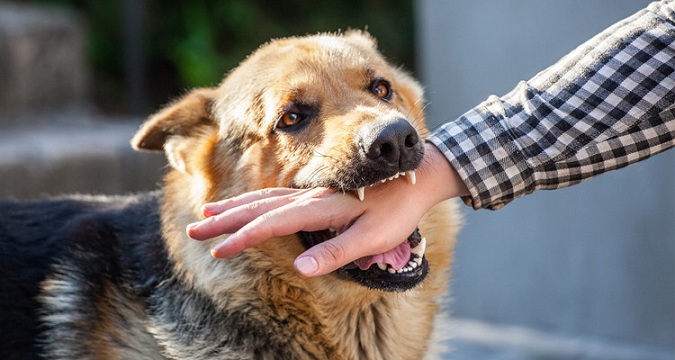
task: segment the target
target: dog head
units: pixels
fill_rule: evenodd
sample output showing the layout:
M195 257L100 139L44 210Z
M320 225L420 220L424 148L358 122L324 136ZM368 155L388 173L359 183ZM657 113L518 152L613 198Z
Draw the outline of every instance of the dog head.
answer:
M350 31L344 34L328 34L275 40L261 47L229 74L217 88L197 89L157 113L143 125L131 142L136 149L164 150L174 171L170 176L183 187L184 205L196 209L203 203L266 187L290 187L305 188L322 186L353 193L362 198L367 195L367 188L405 175L407 180L414 182L414 171L423 159L423 134L427 132L423 118L423 93L421 88L408 74L389 64L377 50L374 39L364 32ZM387 254L382 254L377 265L370 259L363 259L337 271L338 276L351 279L368 287L393 291L407 290L420 283L429 271L423 255L424 241L416 230L397 250L409 255L412 262L401 271L392 271ZM308 247L334 236L334 230L298 234L302 246Z

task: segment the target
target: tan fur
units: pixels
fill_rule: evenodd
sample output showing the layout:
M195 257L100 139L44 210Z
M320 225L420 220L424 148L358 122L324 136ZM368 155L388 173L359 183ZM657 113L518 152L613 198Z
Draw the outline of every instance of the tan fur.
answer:
M163 205L163 230L169 253L181 278L207 294L217 304L225 309L245 304L258 309L255 313L261 323L287 325L277 330L302 347L296 353L309 357L333 359L421 359L428 349L438 304L448 285L451 254L458 226L454 203L441 204L427 214L420 225L420 231L428 240L426 256L431 268L429 276L419 287L403 293L391 293L372 290L330 275L314 278L300 278L293 269L293 259L304 250L296 236L274 239L227 260L210 258L209 251L218 239L199 243L186 237L185 225L202 219L199 210L201 204L261 188L293 185L313 172L325 177L333 176L351 161L352 152L348 147L360 126L391 116L405 117L423 137L427 132L424 122L422 89L410 76L388 64L375 49L375 40L365 33L353 31L342 35L325 35L277 40L265 45L247 59L216 88L195 90L152 117L141 129L132 142L136 148L152 150L165 149L173 168L166 177ZM321 104L320 124L294 137L271 134L280 110L292 97ZM395 93L390 106L360 89L369 71L390 80Z

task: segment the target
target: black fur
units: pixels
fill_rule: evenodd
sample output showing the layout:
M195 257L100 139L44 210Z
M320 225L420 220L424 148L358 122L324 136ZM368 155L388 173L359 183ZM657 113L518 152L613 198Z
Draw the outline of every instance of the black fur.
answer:
M36 297L40 291L39 284L66 259L71 265L69 269L82 272L67 275L85 280L83 287L88 291L78 298L82 301L81 310L86 313L89 301L98 296L102 282L109 281L125 287L136 296L147 298L154 290L158 282L168 277L170 269L160 232L160 223L158 211L158 193L137 196L108 198L78 197L27 202L13 201L0 201L0 359L36 359L41 349L35 339L42 337L41 332L46 329L38 321L40 307Z
M251 314L266 310L247 304L232 307L225 311L215 306L209 297L181 281L174 273L174 264L170 262L160 232L160 192L129 197L101 198L79 197L30 202L0 201L0 321L0 359L42 359L41 355L49 359L89 359L98 357L93 342L101 340L94 335L95 327L101 322L113 322L129 332L150 340L150 345L137 349L114 338L102 340L124 350L134 358L149 358L150 353L169 359L202 359L206 358L239 359L269 359L297 357L288 335L287 319L276 319L271 311L265 324L251 320ZM105 312L101 309L101 303L109 300L112 288L123 300L110 302L112 310ZM60 280L63 285L44 290L39 285L46 280ZM67 316L67 321L40 321L40 316ZM46 305L36 299L46 295L57 300L55 305ZM124 306L138 306L142 311L129 314L123 310ZM139 326L139 322L153 327L152 334L146 326ZM113 316L114 320L102 318L102 314Z

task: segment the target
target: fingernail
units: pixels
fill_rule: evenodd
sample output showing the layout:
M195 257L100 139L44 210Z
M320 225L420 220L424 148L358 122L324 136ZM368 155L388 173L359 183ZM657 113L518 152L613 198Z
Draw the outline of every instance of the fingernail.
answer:
M219 256L218 251L221 247L222 248L225 243L226 242L221 242L223 243L218 244L213 248L211 249L211 253L212 257L217 258L219 258L223 256Z
M214 204L210 203L209 203L202 205L201 210L202 214L207 217L213 215L212 211L213 211Z
M186 234L187 232L189 236L189 233L200 223L191 223L186 226Z
M318 264L315 258L310 256L303 256L296 259L295 263L295 267L298 272L305 276L309 276L315 273L318 269Z

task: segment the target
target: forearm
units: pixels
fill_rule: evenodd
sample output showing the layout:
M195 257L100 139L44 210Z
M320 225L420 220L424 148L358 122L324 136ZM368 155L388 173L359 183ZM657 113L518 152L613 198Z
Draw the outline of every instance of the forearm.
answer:
M555 64L501 98L492 97L457 120L445 125L433 133L429 140L441 150L467 185L471 195L464 200L475 208L496 209L516 198L540 189L553 189L572 185L604 172L625 166L672 147L675 125L673 105L675 101L675 0L655 4L606 30L581 46Z

